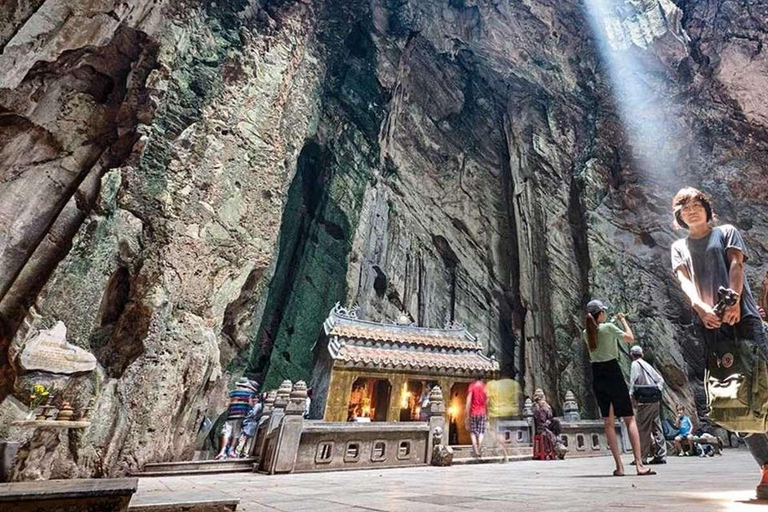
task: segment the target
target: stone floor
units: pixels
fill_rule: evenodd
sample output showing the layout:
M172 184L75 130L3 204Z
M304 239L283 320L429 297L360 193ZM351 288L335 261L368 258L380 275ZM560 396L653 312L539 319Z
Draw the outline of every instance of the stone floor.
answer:
M621 478L611 477L612 460L605 457L546 462L534 461L439 468L427 467L401 469L267 476L249 473L176 477L141 478L134 502L164 501L170 497L237 498L241 500L237 510L243 512L279 511L338 512L358 511L417 512L439 512L480 510L485 512L520 510L553 510L558 512L626 509L698 512L707 511L768 511L768 502L754 500L754 489L760 474L747 451L727 450L724 456L713 458L671 458L667 465L653 466L660 474L649 477L628 476Z

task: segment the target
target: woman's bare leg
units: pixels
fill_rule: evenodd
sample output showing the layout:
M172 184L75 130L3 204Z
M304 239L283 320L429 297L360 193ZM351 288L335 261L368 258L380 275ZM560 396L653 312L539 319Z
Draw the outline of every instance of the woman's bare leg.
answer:
M612 404L609 411L609 417L603 418L604 424L605 432L609 447L614 458L616 466L616 473L624 475L624 470L623 463L621 459L620 452L618 446L617 438L615 430L615 421L613 408Z
M634 458L636 466L636 470L638 474L648 471L642 462L642 455L639 434L635 420L633 416L628 416L622 418L627 427L633 451Z

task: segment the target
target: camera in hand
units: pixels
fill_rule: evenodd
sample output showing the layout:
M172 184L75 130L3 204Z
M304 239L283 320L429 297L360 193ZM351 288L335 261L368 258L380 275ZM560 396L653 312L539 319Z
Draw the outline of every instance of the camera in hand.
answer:
M739 294L730 288L726 288L721 286L718 290L718 301L713 308L714 312L718 317L722 318L727 308L736 304L739 299Z

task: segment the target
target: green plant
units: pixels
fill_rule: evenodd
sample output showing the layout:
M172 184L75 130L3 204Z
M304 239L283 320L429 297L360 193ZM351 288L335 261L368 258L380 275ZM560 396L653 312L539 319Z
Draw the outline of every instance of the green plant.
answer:
M52 385L47 387L42 384L35 384L30 391L30 408L35 409L39 406L51 399L53 396L54 388Z

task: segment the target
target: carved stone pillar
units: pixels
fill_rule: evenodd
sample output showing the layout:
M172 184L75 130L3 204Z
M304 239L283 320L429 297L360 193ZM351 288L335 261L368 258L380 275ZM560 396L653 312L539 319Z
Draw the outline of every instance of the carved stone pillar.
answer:
M443 438L445 431L445 408L442 391L439 386L435 386L431 390L427 407L427 414L429 417L429 434L427 444L426 460L433 461L436 448L439 453L438 457L441 463L438 465L447 465L445 459L445 449L451 451L450 459L452 460L452 450L448 447L443 446Z
M304 420L303 415L305 411L307 396L307 387L305 381L298 381L293 387L280 425L274 455L268 472L271 474L292 472L295 466L300 443Z
M258 462L261 458L263 454L263 449L270 418L274 409L274 404L277 394L277 390L270 390L268 392L263 405L262 415L260 419L253 445L252 454L257 460L257 462L254 466L254 470L258 470Z
M290 380L285 380L281 384L277 391L272 412L268 421L264 435L264 442L261 450L261 454L258 467L260 471L269 471L272 465L278 440L279 428L283 418L290 399L290 395L293 387Z
M576 401L574 393L568 389L565 396L565 400L563 406L563 417L565 422L575 422L580 421L580 414L577 402Z
M292 386L290 380L284 380L278 389L270 394L274 393L274 400L271 401L269 416L259 428L259 443L257 446L259 460L258 464L254 465L254 471L263 471L268 461L266 460L269 441L274 435L280 425L280 421L285 413L285 408L288 404L288 399L290 398ZM270 400L269 394L266 400Z

